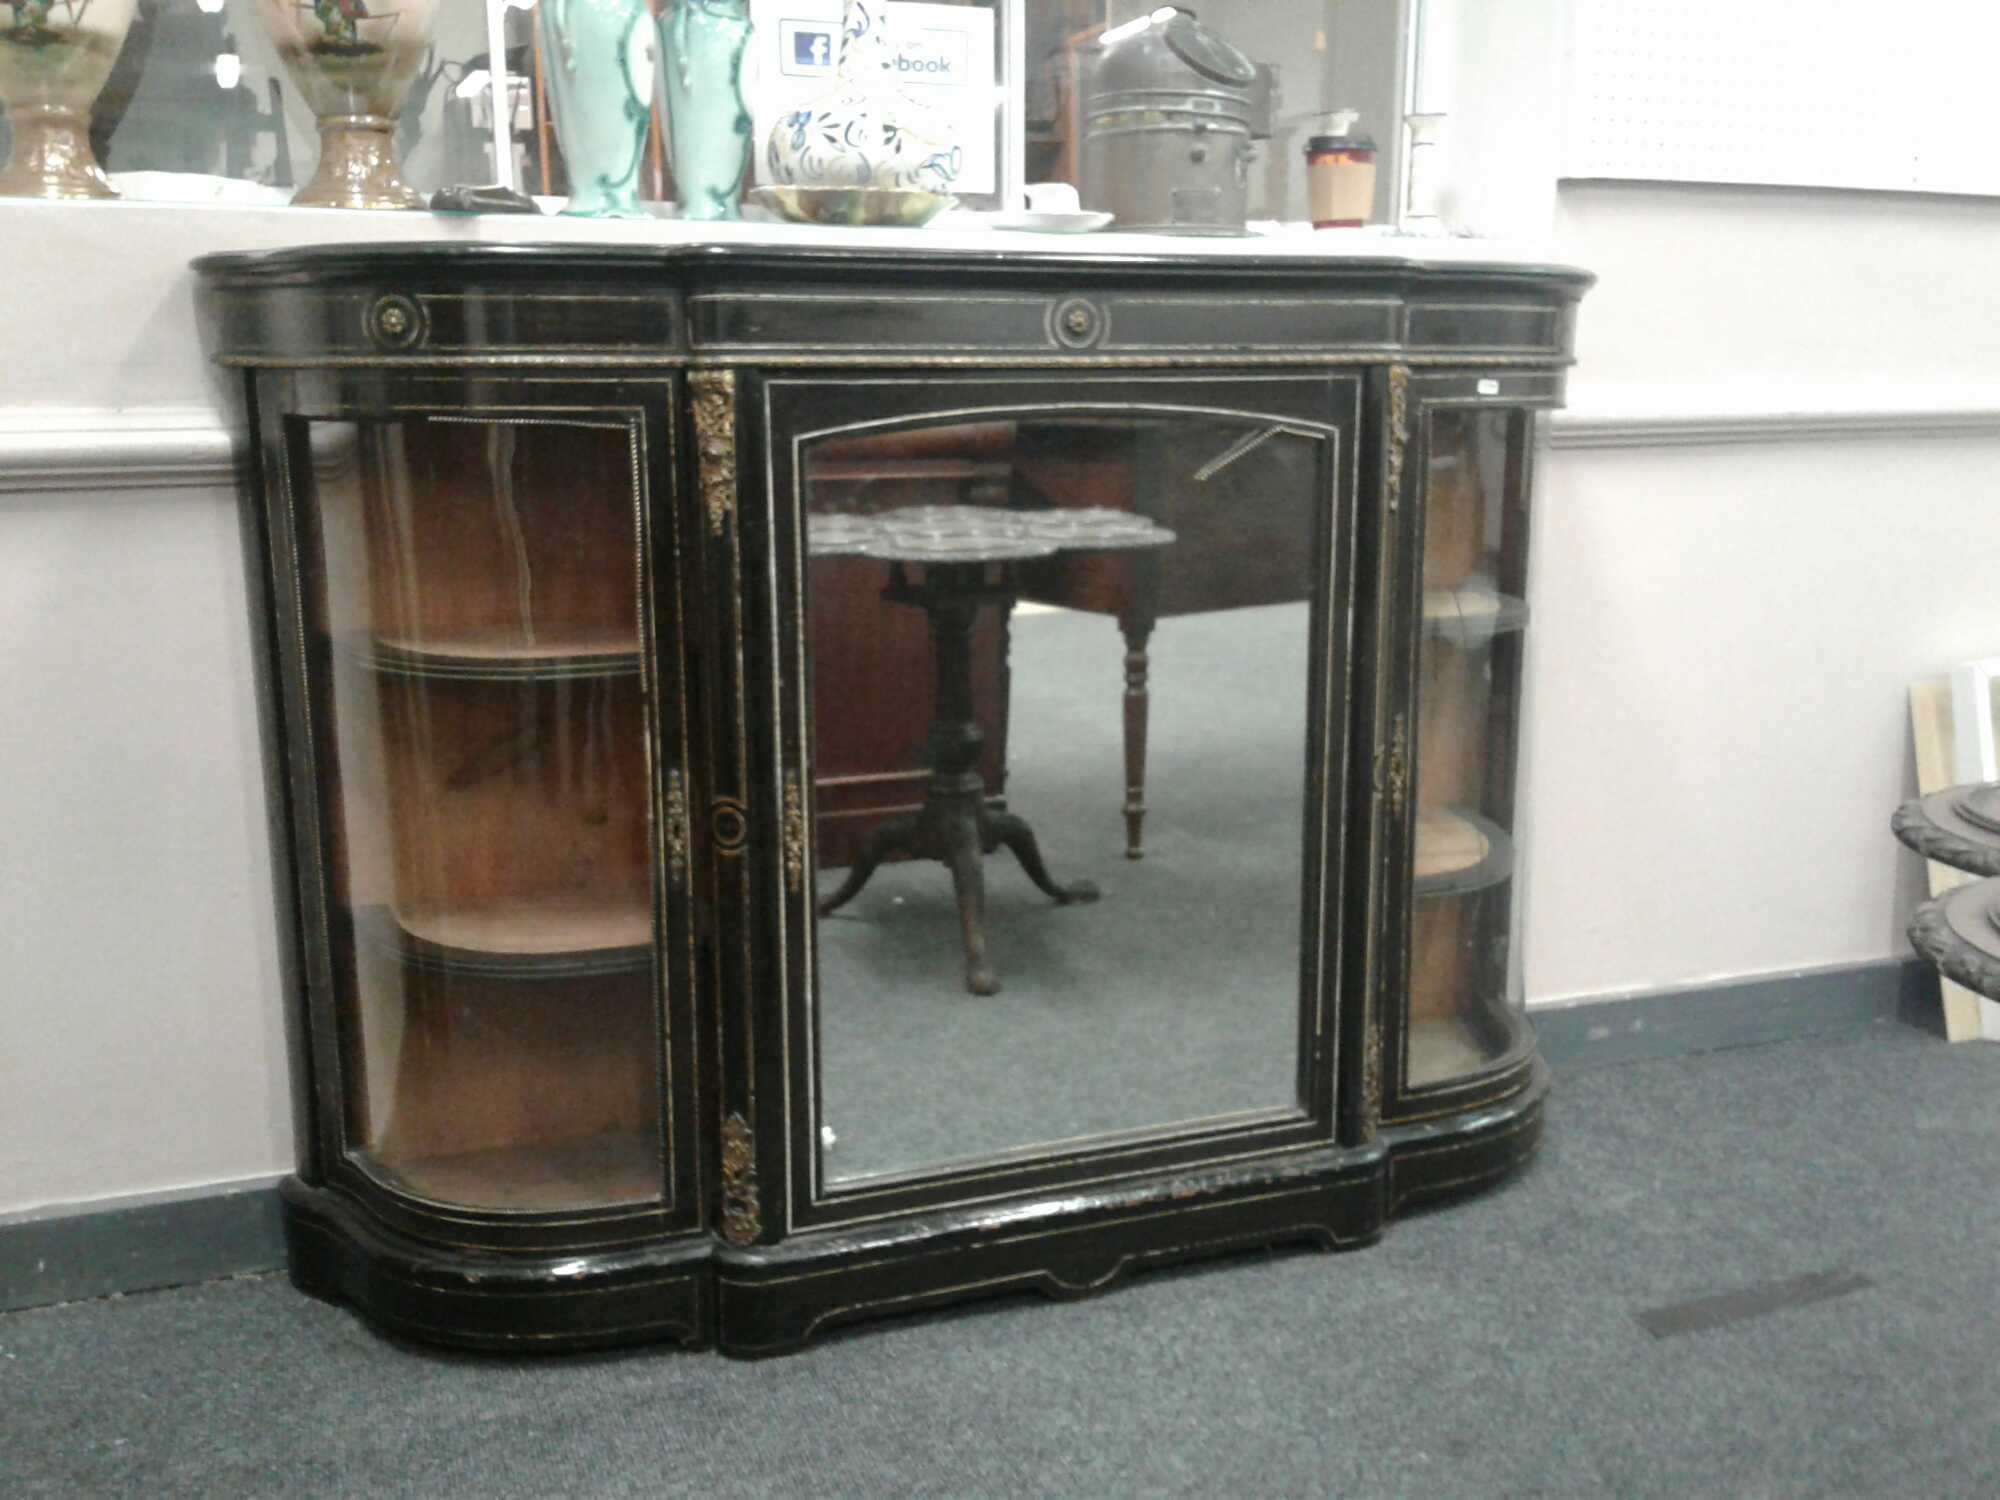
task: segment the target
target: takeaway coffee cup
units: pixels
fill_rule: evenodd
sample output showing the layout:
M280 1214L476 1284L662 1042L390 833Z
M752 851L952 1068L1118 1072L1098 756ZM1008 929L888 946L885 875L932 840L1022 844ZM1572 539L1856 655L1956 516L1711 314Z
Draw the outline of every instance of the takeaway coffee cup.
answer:
M1335 133L1311 136L1305 148L1310 219L1316 229L1360 226L1366 222L1373 206L1376 170L1376 145L1370 137L1345 133L1354 116L1349 110L1334 115Z

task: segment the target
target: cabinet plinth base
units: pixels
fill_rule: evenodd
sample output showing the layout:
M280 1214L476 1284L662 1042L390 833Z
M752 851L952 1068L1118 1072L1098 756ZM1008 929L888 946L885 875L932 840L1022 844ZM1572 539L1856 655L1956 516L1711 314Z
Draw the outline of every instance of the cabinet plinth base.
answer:
M779 1246L719 1251L717 1270L718 1348L729 1355L757 1357L788 1352L843 1324L1029 1290L1056 1299L1080 1298L1108 1289L1136 1270L1291 1242L1344 1250L1378 1240L1385 1220L1386 1157L1378 1147L1355 1150L1329 1149L1069 1191L1054 1202L1046 1199L916 1215L857 1228L798 1233Z
M288 1178L282 1189L293 1281L309 1293L348 1303L387 1332L428 1342L495 1352L557 1351L666 1340L750 1358L792 1351L845 1324L1030 1290L1058 1300L1093 1295L1144 1269L1283 1243L1346 1250L1373 1243L1395 1211L1411 1203L1472 1191L1504 1177L1530 1159L1539 1143L1549 1073L1537 1062L1524 1089L1499 1104L1445 1119L1386 1128L1372 1147L1309 1151L1063 1191L1059 1196L901 1216L870 1225L798 1233L779 1246L736 1248L703 1236L621 1251L524 1255L455 1250L385 1229L345 1195Z
M1550 1074L1538 1060L1520 1091L1490 1107L1420 1125L1386 1128L1372 1147L1310 1151L1075 1190L1050 1198L909 1216L862 1227L796 1233L779 1246L718 1250L716 1271L717 1346L724 1354L751 1357L787 1353L844 1324L1029 1290L1057 1300L1093 1296L1141 1270L1286 1243L1343 1251L1375 1243L1395 1211L1404 1204L1467 1193L1497 1181L1526 1163L1538 1147Z
M427 1243L381 1226L344 1195L293 1178L280 1185L291 1278L301 1291L348 1304L386 1332L426 1342L492 1352L525 1353L582 1349L667 1340L695 1349L709 1344L713 1324L709 1240L705 1235L626 1249L592 1252L560 1251L528 1255L452 1249Z

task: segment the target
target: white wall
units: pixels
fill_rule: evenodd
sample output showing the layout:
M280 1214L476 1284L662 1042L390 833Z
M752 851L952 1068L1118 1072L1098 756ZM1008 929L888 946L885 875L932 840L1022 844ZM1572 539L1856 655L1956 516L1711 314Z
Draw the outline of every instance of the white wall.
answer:
M1915 788L1905 693L1910 680L2000 644L2000 298L1984 266L2000 234L2000 201L1754 189L1568 184L1560 190L1556 250L1601 276L1582 308L1579 364L1543 470L1535 545L1534 691L1527 770L1533 868L1524 965L1531 1001L1543 1003L1907 953L1902 931L1922 886L1921 865L1888 837L1887 814Z
M91 493L0 494L0 677L8 694L0 756L6 813L0 848L0 1210L237 1179L279 1171L290 1163L290 1113L244 577L233 491L213 486Z

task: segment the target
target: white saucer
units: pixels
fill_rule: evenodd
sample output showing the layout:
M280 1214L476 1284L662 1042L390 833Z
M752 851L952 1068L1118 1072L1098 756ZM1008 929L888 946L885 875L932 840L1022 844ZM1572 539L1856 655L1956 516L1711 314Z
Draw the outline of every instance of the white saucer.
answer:
M1070 234L1091 232L1105 227L1113 221L1114 215L1108 212L1094 211L1055 212L1047 211L1006 211L983 216L988 226L995 229L1025 232Z

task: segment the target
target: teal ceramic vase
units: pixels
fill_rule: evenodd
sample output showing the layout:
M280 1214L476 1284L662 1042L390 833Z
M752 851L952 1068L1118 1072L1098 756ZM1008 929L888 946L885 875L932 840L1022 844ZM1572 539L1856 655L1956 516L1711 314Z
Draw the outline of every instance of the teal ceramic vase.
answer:
M588 217L645 217L637 192L655 86L656 29L646 0L541 0L536 12L555 123L570 185L567 214Z
M664 89L674 177L683 218L701 220L735 219L752 147L752 119L741 90L742 68L752 26L747 14L747 0L674 0L661 18Z

